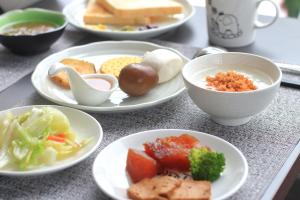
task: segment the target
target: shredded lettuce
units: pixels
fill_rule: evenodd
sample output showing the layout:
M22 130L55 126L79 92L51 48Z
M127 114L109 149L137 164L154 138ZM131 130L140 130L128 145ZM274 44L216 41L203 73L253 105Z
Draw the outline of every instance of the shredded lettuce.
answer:
M1 148L3 144L4 138L7 136L5 136L8 129L13 118L13 115L10 113L5 113L7 114L2 114L0 117L0 149L1 149ZM1 154L1 150L0 151L0 155Z
M12 140L14 127L16 123L16 121L10 113L9 112L6 116L6 118L1 122L2 126L1 128L3 128L0 137L0 168L5 167L8 163L9 165L9 159L8 150L9 144L11 141Z
M68 118L59 110L49 107L44 107L40 108L35 108L18 116L13 116L10 112L4 116L0 116L0 169L9 165L21 170L25 170L49 164L53 164L56 160L64 159L78 152L83 146L87 144L86 139L80 143L75 142L75 134L72 132Z
M60 111L59 110L48 107L45 108L45 109L48 114L48 115L52 116L52 122L49 127L49 128L55 132L63 132L68 133L70 130L70 123L67 117Z

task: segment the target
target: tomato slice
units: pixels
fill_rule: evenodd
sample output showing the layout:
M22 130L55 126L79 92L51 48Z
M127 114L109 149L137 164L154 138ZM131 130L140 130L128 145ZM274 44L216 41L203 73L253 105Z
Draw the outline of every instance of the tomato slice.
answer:
M157 175L159 169L159 165L156 160L150 157L146 154L144 152L132 149L129 149L128 152L127 156L126 169L131 179L134 183L138 182L145 178L151 178Z
M180 171L189 171L190 166L188 156L190 149L194 147L200 146L200 143L198 139L190 135L186 134L183 134L179 136L172 136L164 138L158 138L153 142L144 144L144 148L147 155L158 161L161 165L161 166L165 168L172 169Z

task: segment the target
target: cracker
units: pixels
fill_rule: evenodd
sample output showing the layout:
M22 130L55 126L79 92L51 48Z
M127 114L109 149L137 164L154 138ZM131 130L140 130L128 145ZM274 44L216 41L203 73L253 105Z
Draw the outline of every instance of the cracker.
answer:
M139 63L143 60L142 59L141 57L131 56L124 56L122 57L118 57L110 59L106 61L102 64L100 69L100 73L109 74L111 74L117 77L118 78L121 71L126 65L134 63Z

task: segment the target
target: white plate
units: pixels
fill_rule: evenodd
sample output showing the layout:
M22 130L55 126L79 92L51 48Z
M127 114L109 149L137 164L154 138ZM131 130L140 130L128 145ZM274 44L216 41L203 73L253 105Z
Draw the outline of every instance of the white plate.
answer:
M159 130L152 130L138 133L124 137L114 142L109 145L99 153L94 162L93 169L93 175L95 180L98 185L106 194L115 199L128 199L126 191L129 187L130 181L126 174L125 168L128 148L133 148L143 150L143 143L153 141L158 137L177 136L183 133L187 133L194 136L200 140L201 144L206 145L219 152L223 152L226 160L226 164L225 169L220 178L212 184L212 200L218 200L226 198L233 194L242 186L246 179L248 174L248 165L246 160L242 153L234 146L221 138L204 133L190 130L170 129L161 129Z
M147 94L140 97L130 97L119 89L113 93L109 100L98 106L89 106L79 105L75 100L70 90L62 89L51 81L48 76L48 70L52 64L58 62L64 58L69 57L73 57L83 59L94 63L97 69L100 68L101 63L110 58L125 55L143 56L146 51L151 51L160 48L168 49L177 53L184 60L184 64L189 60L176 50L150 43L133 41L111 41L107 42L102 42L92 43L87 45L75 47L56 53L46 58L39 63L32 75L32 81L33 85L40 94L49 100L58 104L94 112L113 112L130 111L144 108L162 103L180 94L185 88L182 77L180 73L173 79L165 83L158 85Z
M184 13L175 16L177 17L172 20L169 20L162 23L152 24L160 26L158 28L141 31L132 31L128 32L124 31L117 31L108 29L104 31L99 30L95 30L85 27L83 20L83 16L86 8L87 0L76 0L64 7L63 12L67 18L70 23L71 24L79 29L96 34L97 35L111 38L116 39L130 39L139 40L148 38L153 37L174 29L185 23L187 21L195 14L195 8L186 0L174 0L179 2L183 5L184 9Z
M48 174L62 170L72 166L84 160L95 151L100 144L101 140L102 140L103 134L102 128L98 121L94 118L88 114L78 110L66 107L49 105L49 106L57 109L64 113L70 121L71 127L75 134L76 134L76 138L80 141L80 140L88 138L92 138L91 142L88 144L72 157L60 161L56 161L53 165L45 166L38 168L26 171L22 171L4 170L0 169L0 175L13 176L31 176ZM10 112L16 115L23 113L30 110L34 107L43 107L48 105L35 105L31 106L19 107L3 111L0 112L0 115L7 113L5 112Z

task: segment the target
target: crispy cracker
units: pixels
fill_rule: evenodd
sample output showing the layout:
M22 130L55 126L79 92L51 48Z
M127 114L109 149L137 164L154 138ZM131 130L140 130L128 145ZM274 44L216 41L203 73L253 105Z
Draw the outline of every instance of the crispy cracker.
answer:
M63 64L76 70L78 73L83 74L91 74L96 73L95 67L93 63L90 63L86 61L72 58L66 58L60 61L60 63L64 63ZM50 77L53 82L59 86L63 88L68 89L70 88L68 76L65 72L60 72L55 75L51 77Z
M100 69L100 73L108 74L112 74L118 78L121 71L126 65L134 63L139 63L143 60L142 59L141 57L131 56L122 56L124 57L119 57L113 58L108 60L102 64Z

